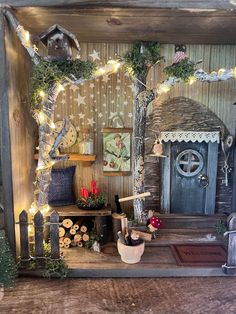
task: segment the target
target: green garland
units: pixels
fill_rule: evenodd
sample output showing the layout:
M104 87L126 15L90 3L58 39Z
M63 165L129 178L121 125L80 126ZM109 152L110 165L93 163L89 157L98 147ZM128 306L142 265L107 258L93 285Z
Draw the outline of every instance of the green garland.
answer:
M186 82L188 81L190 76L192 76L196 70L195 68L195 64L192 62L187 58L178 63L165 67L163 71L169 77L175 77L181 79Z
M161 61L163 58L160 53L160 43L156 42L138 42L133 45L132 49L125 54L124 58L126 70L128 72L132 75L137 76L141 75L142 76L146 76L148 69L155 64Z
M1 231L0 234L0 286L2 285L5 287L10 287L13 283L17 275L17 266L8 242L4 235L4 231Z
M91 61L81 61L80 59L68 60L55 61L57 60L51 61L41 60L39 64L33 66L33 70L32 81L33 79L32 88L32 97L31 101L33 109L40 107L41 99L39 94L41 90L46 93L50 85L56 82L61 83L65 77L70 75L70 74L74 75L78 79L82 78L85 79L90 79L97 68L96 64Z

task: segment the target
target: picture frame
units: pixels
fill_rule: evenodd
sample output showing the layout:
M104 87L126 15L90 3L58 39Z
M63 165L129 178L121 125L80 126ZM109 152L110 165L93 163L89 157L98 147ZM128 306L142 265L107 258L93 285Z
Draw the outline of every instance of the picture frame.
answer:
M106 176L120 176L131 175L132 171L132 140L132 132L133 132L132 128L102 128L103 138L103 174Z

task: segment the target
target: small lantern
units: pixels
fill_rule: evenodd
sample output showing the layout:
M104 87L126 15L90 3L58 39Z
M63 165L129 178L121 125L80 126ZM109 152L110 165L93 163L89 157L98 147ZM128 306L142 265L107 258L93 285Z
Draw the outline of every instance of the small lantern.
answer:
M79 153L82 155L93 155L94 153L94 142L92 138L91 137L90 130L87 128L85 128L81 130L82 138L80 142L79 143Z

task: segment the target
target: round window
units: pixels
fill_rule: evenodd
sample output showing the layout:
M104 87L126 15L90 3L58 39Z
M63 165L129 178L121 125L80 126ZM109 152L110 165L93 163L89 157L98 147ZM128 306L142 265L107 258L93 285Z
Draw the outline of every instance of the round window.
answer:
M179 173L184 176L189 177L197 175L202 169L203 167L203 159L202 155L198 152L194 150L190 149L187 149L178 154L177 158L176 159L176 168Z

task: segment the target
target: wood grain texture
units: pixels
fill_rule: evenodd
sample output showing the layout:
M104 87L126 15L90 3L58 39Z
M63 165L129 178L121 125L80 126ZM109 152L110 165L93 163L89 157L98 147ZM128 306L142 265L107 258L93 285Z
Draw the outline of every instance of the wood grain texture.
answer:
M7 62L5 53L6 49L5 44L5 22L4 17L1 10L0 12L0 56L1 54L0 63L0 82L1 80L0 89L1 100L0 103L0 122L1 140L0 138L1 146L1 159L2 177L1 194L2 198L1 201L3 205L7 210L4 211L5 224L6 232L9 242L11 248L14 253L15 250L15 234L13 200L13 184L12 179L11 156L11 141L9 127L9 107L10 103L8 99L8 95L7 91L8 85L8 78L6 78L7 66Z
M15 221L18 221L20 212L24 209L28 209L30 207L33 197L33 187L35 163L32 153L34 151L36 144L36 125L31 117L30 106L30 90L31 62L29 57L16 36L14 31L6 23L6 51L8 71L7 73L9 82L8 87L8 98L9 118L5 117L6 121L9 119L9 128L11 145L8 158L9 166L11 163L11 169L7 175L8 176L7 180L11 180L11 174L12 172L13 184L13 193L11 201L13 202L14 210L14 217ZM19 249L19 230L16 226L16 240L17 246ZM9 215L11 212L11 206L8 209ZM7 166L7 159L3 167Z
M44 247L43 243L44 237L43 230L44 232L44 219L42 214L39 210L35 215L34 218L34 222L35 240L35 254L37 266L39 267L44 265L44 259L43 261L44 253Z
M30 256L29 251L29 245L28 226L28 215L26 211L24 211L26 210L22 211L19 217L20 225L20 252L21 262L21 266L29 266L29 260Z
M51 252L51 258L54 259L59 259L60 255L59 244L59 216L57 212L55 211L51 213L50 220L50 234Z
M217 1L209 0L206 1L202 0L197 2L193 0L182 0L177 2L174 0L168 1L156 0L158 1L150 0L141 0L143 1L135 0L115 0L111 1L103 0L57 0L38 0L37 3L33 0L1 0L0 3L6 4L18 7L30 6L59 6L63 8L63 6L82 6L86 7L90 6L103 7L124 7L126 8L137 7L146 8L144 7L155 8L193 8L201 10L202 9L235 9L235 5L232 1L226 0Z
M152 2L152 7L145 7L145 4L141 2L142 8L122 8L105 7L92 7L65 7L61 8L57 7L18 8L16 13L21 23L33 33L38 34L45 31L50 26L57 23L62 25L71 32L78 35L79 41L96 42L105 42L109 41L116 42L127 42L141 40L157 40L163 43L175 43L177 42L205 44L212 43L216 44L223 43L228 44L236 42L234 34L236 29L235 22L236 18L235 11L226 10L222 8L219 10L200 10L178 9L178 3L172 8L155 8L154 2Z
M75 205L67 205L69 206L56 207L52 207L50 211L46 214L46 216L50 216L55 210L59 215L60 216L67 217L71 217L76 216L74 217L93 216L107 216L111 215L111 208L109 207L99 210L86 210L80 209Z

